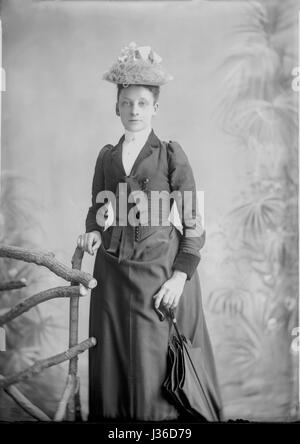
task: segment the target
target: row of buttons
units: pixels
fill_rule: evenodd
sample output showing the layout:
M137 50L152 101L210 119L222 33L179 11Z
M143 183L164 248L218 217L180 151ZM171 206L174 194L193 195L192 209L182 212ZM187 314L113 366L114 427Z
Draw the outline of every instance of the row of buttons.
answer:
M147 183L151 180L149 178L145 178L142 182L142 186L141 187L142 191L145 191L147 187Z
M140 230L138 226L136 226L135 229L135 241L138 241L139 239Z
M146 191L147 187L147 183L151 180L148 177L144 179L143 178L141 189L142 191ZM139 226L136 226L135 229L135 241L139 241L140 230ZM140 217L140 213L138 210L136 217L139 219Z

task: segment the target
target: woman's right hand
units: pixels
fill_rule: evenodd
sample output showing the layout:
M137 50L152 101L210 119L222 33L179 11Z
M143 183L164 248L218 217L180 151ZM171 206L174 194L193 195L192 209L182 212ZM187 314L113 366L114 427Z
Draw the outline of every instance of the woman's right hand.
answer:
M77 246L81 248L86 252L87 252L92 255L94 255L94 254L100 246L101 242L101 235L99 231L92 231L92 232L79 235L77 242Z

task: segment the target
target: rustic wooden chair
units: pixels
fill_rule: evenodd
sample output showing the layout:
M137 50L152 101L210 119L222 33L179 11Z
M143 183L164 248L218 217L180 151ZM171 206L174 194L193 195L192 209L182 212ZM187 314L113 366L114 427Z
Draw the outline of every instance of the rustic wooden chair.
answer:
M31 366L24 370L10 376L0 376L0 387L21 407L34 418L40 421L81 421L80 384L78 373L78 355L96 344L96 339L91 337L78 344L79 300L81 296L79 289L79 283L88 289L92 289L97 285L97 281L89 274L81 271L82 260L84 252L81 248L77 247L72 258L72 269L56 260L53 253L10 246L0 245L0 257L4 257L34 263L40 266L44 266L70 283L70 286L63 286L49 289L29 297L19 303L0 316L0 327L14 319L38 304L54 298L70 297L69 330L69 348L63 352L48 358L37 361ZM61 363L69 359L69 367L66 385L54 417L51 418L24 396L14 384L31 378L47 368ZM0 282L0 292L19 288L26 286L25 280Z

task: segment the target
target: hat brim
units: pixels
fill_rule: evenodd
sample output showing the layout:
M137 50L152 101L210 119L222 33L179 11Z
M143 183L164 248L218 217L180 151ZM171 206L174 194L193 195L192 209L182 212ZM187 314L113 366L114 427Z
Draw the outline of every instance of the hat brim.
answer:
M164 71L160 65L156 64L151 65L144 63L133 63L129 64L119 63L115 63L110 70L103 74L103 79L110 82L115 84L130 85L137 85L160 86L165 84L174 78L165 71Z

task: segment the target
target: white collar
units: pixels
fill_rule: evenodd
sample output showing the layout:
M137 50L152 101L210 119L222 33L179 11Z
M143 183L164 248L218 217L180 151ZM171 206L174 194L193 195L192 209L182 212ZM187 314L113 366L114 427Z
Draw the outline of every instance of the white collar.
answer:
M151 127L147 127L146 129L136 132L132 132L125 129L125 137L124 141L127 143L133 142L138 145L142 145L143 146L146 142L152 130L152 128Z

